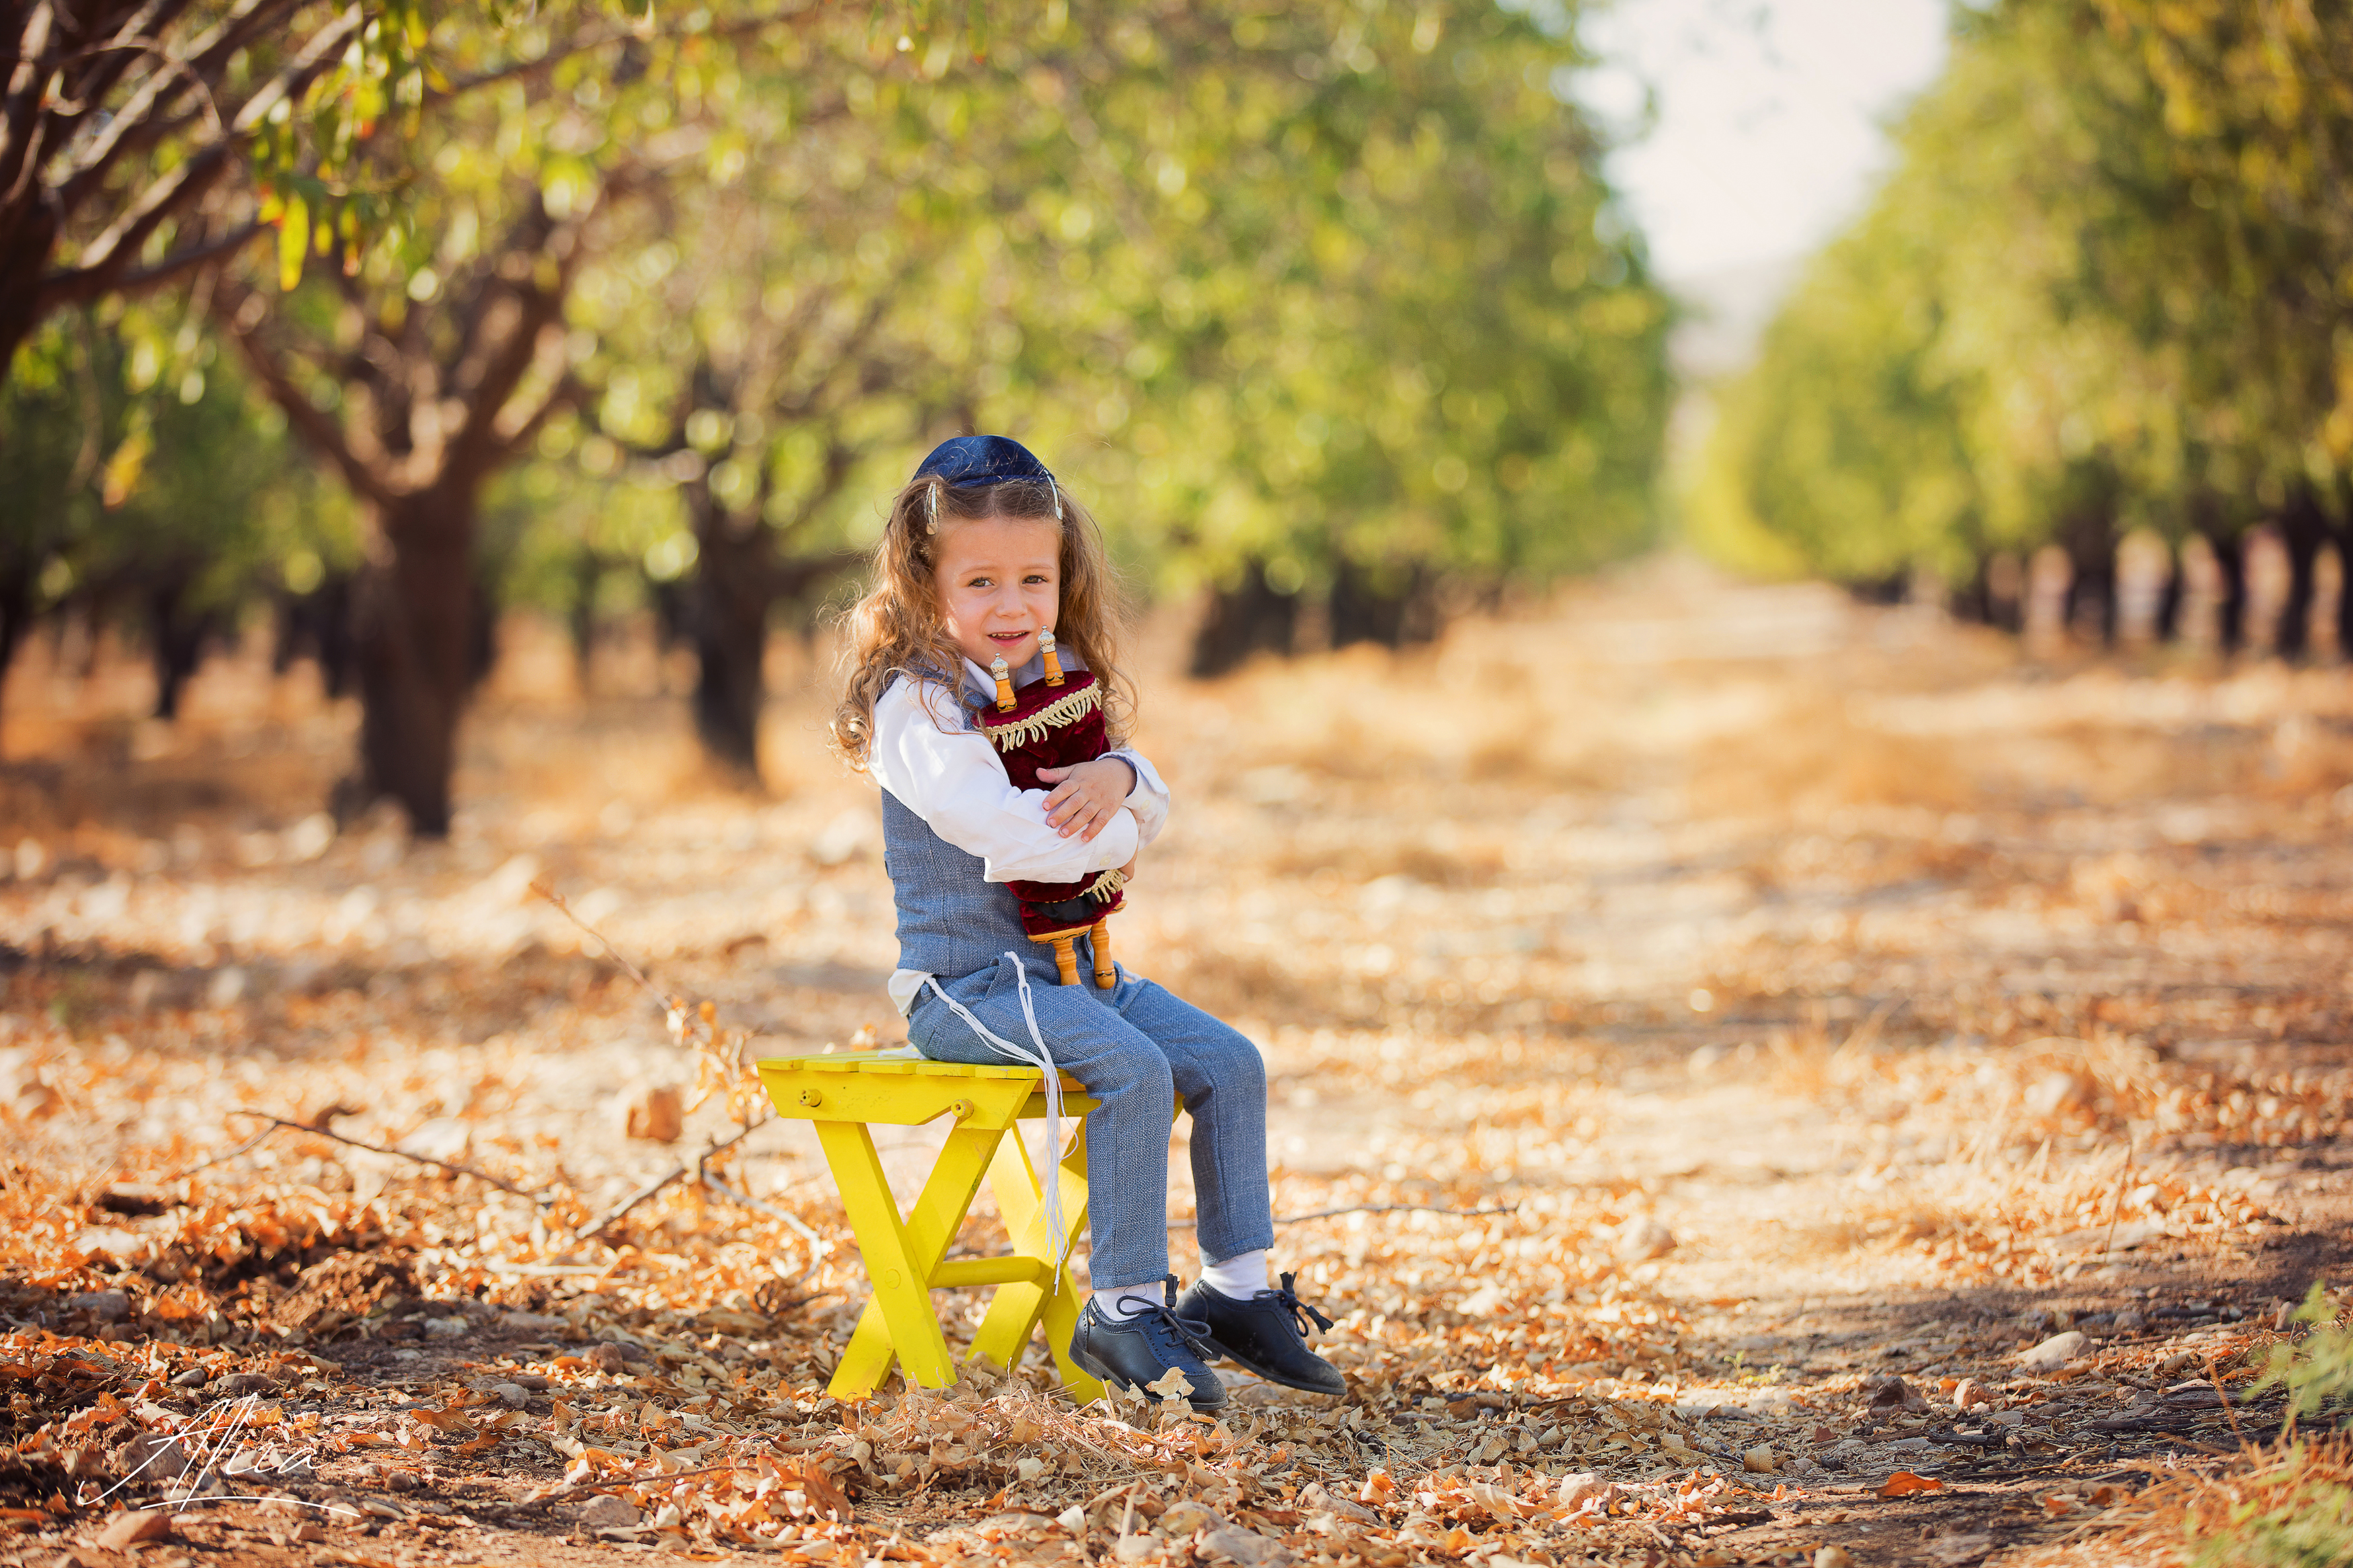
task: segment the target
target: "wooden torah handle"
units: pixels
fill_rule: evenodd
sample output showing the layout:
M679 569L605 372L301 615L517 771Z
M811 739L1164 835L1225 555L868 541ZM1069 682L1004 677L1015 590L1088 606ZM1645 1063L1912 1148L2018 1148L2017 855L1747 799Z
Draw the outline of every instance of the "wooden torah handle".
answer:
M1093 962L1093 979L1099 989L1110 990L1115 986L1117 977L1111 953L1108 921L1106 917L1096 921L1091 931L1091 946Z
M1069 931L1042 936L1034 936L1029 939L1035 942L1050 942L1053 948L1057 965L1059 984L1077 985L1079 978L1074 942L1078 931Z

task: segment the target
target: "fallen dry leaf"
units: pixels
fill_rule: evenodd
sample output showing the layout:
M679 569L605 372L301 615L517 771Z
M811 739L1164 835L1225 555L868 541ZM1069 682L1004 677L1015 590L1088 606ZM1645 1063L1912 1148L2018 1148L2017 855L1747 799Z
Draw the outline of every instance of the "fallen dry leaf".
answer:
M1882 1498L1894 1498L1920 1493L1944 1490L1944 1483L1938 1479L1923 1477L1912 1472L1900 1470L1888 1477L1879 1489L1876 1495Z

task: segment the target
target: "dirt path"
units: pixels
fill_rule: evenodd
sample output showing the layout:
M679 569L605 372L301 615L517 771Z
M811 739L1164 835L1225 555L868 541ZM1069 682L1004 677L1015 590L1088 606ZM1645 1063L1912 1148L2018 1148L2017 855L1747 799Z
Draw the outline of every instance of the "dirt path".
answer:
M319 799L348 721L247 669L207 674L185 735L95 721L21 674L0 711L47 750L3 776L0 1040L8 1070L9 1336L17 1494L20 1562L112 1561L97 1497L223 1379L248 1374L316 1474L181 1515L174 1548L195 1560L583 1561L640 1546L807 1558L1114 1555L1123 1521L1154 1563L1276 1551L1335 1565L1620 1559L1957 1563L2088 1552L2164 1467L2209 1465L2264 1415L2238 1405L2287 1302L2344 1255L2348 1017L2353 1017L2353 697L2340 674L2135 662L2035 667L2001 643L1810 588L1739 588L1670 561L1579 592L1540 619L1467 626L1426 655L1345 654L1200 687L1155 680L1142 737L1181 803L1122 923L1124 958L1237 1022L1267 1047L1279 1215L1356 1208L1281 1231L1358 1392L1336 1407L1252 1385L1216 1432L1071 1412L1028 1387L845 1413L818 1393L862 1289L820 1162L792 1126L754 1132L727 1177L824 1237L676 1186L598 1243L576 1231L726 1122L713 1100L674 1146L617 1135L628 1101L695 1074L650 1005L527 888L551 881L623 949L776 1054L894 1030L879 986L893 954L871 796L814 757L812 703L773 715L781 797L750 801L699 780L672 703L564 698L526 638L474 730L453 842L406 853L385 824L329 842L286 799ZM192 1173L255 1127L239 1108L306 1120L340 1103L337 1131L473 1162L550 1195L548 1206L294 1132ZM931 1141L896 1140L893 1177L919 1180ZM1172 1512L1205 1501L1239 1539ZM1883 1500L1899 1472L1936 1484ZM846 1523L809 1499L849 1492Z

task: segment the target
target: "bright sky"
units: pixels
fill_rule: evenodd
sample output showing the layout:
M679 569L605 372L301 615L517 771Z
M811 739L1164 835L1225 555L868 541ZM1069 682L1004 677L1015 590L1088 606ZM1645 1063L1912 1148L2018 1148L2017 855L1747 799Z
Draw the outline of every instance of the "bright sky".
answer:
M1580 82L1579 98L1620 132L1639 127L1646 87L1657 93L1658 121L1647 135L1622 144L1610 157L1610 173L1649 239L1654 267L1671 283L1803 255L1820 245L1858 212L1889 156L1882 124L1939 72L1945 55L1946 0L1609 0L1585 14L1585 38L1606 63Z

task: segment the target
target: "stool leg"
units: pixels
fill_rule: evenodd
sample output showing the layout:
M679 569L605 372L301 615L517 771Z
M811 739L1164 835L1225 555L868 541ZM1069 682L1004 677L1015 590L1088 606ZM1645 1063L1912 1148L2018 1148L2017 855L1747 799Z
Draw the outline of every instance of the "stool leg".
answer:
M1108 917L1095 921L1091 933L1091 946L1093 963L1093 978L1098 988L1111 990L1116 985L1116 972L1111 954Z
M902 1224L871 1136L862 1122L815 1122L874 1290L869 1316L879 1314L888 1339L863 1331L853 1338L856 1363L847 1354L828 1390L838 1398L864 1397L887 1375L889 1352L894 1352L913 1380L935 1389L954 1383L954 1363L930 1300L928 1279L962 1217L1000 1131L967 1129L953 1133L925 1187L926 1199L938 1188L940 1202L929 1205L919 1198L913 1227ZM952 1188L962 1184L963 1204L944 1224L941 1217Z
M1080 1303L1066 1263L1053 1293L1038 1285L1010 1284L997 1288L974 1343L974 1352L1004 1368L1014 1365L1042 1318L1049 1343L1066 1388L1083 1405L1103 1396L1102 1385L1070 1360L1069 1346ZM1018 1255L1050 1260L1040 1184L1021 1140L1017 1136L1001 1144L989 1171L990 1185ZM1061 1159L1061 1186L1066 1234L1060 1239L1066 1247L1085 1225L1088 1205L1085 1127L1082 1120L1070 1152Z
M1074 949L1074 937L1068 935L1054 938L1052 942L1058 971L1059 983L1066 986L1078 984L1078 973Z

